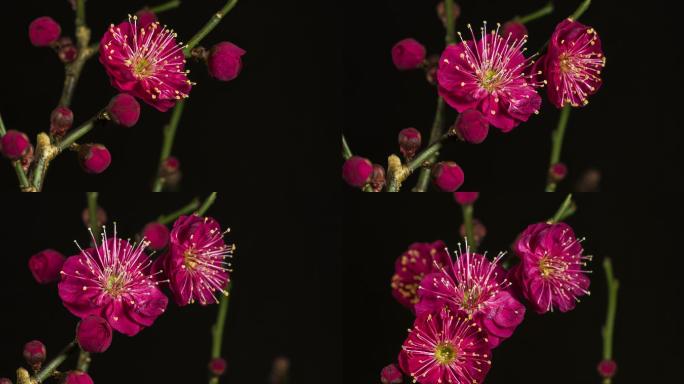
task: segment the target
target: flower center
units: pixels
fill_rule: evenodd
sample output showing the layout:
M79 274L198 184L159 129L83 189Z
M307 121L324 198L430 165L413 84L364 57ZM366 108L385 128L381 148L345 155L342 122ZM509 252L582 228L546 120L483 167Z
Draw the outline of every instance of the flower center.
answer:
M567 267L567 263L557 261L557 260L546 255L540 259L539 264L539 268L541 277L546 279L557 275L564 272Z
M198 260L194 252L194 249L190 248L191 249L187 249L184 253L184 265L191 270L194 270L195 268L198 264Z
M152 66L150 62L144 57L140 57L133 60L132 65L132 70L133 74L136 78L141 79L148 77L152 72Z
M575 72L575 67L572 61L572 56L566 52L564 52L559 56L560 64L560 69L562 73L566 74Z
M436 346L434 353L435 358L439 363L443 365L447 365L453 362L458 356L457 350L453 344L446 342L442 342Z
M497 75L497 71L490 69L486 69L480 79L480 83L481 87L491 93L498 87L499 80L499 76Z
M477 309L478 303L480 296L480 290L476 287L468 289L463 292L463 299L461 305L464 310L470 314L476 309Z
M115 274L111 274L106 279L105 284L103 288L105 292L107 292L110 296L114 297L118 297L122 292L126 282L124 277L120 275Z

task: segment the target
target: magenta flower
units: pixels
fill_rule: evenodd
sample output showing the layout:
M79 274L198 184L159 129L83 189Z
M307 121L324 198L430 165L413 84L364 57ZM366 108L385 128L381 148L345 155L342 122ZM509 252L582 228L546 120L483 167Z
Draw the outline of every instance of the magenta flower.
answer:
M517 326L522 322L525 312L525 308L513 295L509 288L511 284L506 278L506 272L498 263L504 254L500 253L491 263L484 255L470 253L467 248L465 253L457 252L456 261L448 263L423 279L419 291L420 300L416 307L416 313L421 314L434 312L446 304L450 304L472 317L475 322L486 331L488 346L493 348L499 345L501 341L511 336Z
M219 223L212 218L193 215L179 217L174 224L170 234L170 247L169 252L162 256L157 266L163 268L165 273L169 280L169 286L178 305L183 306L198 301L202 305L219 302L216 296L217 291L227 296L228 292L226 288L229 281L229 272L230 264L226 259L232 256L234 246L225 244Z
M176 42L176 33L172 30L162 28L158 22L153 22L142 28L137 22L137 15L115 27L113 23L100 41L100 62L103 64L113 86L120 91L129 93L139 98L163 113L174 106L176 101L187 97L193 84L188 78L185 69L185 60L181 44Z
M510 273L520 291L537 313L544 313L557 308L562 312L572 310L579 296L588 295L589 291L590 280L585 274L590 273L582 268L591 257L582 255L583 249L571 228L565 223L550 224L542 222L528 226L522 233L514 245L515 250L520 259L520 263L511 269Z
M489 371L491 364L491 351L488 345L486 335L482 329L470 319L469 315L452 307L445 306L432 313L426 313L417 317L409 334L402 347L399 358L401 368L416 381L423 384L452 383L481 383Z
M409 247L395 262L395 273L392 277L391 283L392 293L396 300L403 305L413 311L415 304L419 302L418 289L420 283L424 276L434 271L450 262L449 256L443 241L436 241L432 243L413 243Z
M576 107L583 106L588 103L588 96L597 92L602 83L600 75L606 61L598 35L594 29L571 19L566 19L557 25L551 38L547 52L535 65L535 69L541 69L543 76L548 83L547 92L548 98L556 107L560 108L567 104Z
M88 315L78 323L76 331L76 339L80 347L85 351L93 353L100 353L106 351L112 343L112 329L109 323L102 317L94 315Z
M31 256L28 263L29 268L35 280L41 284L45 284L57 281L60 277L60 270L61 270L65 260L64 256L60 253L51 249L46 249Z
M528 119L532 113L538 113L541 100L535 89L543 85L525 72L531 64L530 59L526 59L523 54L526 37L520 40L512 39L508 36L502 38L496 31L488 35L486 21L481 30L481 38L477 40L471 27L470 29L472 40L464 40L460 33L461 43L449 45L442 54L437 75L439 93L448 104L460 112L470 109L480 110L489 123L506 133Z
M62 279L58 286L59 295L65 307L73 314L83 319L92 314L105 318L113 329L126 335L133 336L143 329L152 325L156 318L164 312L167 305L168 299L158 288L152 276L147 274L151 261L144 251L147 242L131 244L127 241L117 237L115 225L113 238L108 239L103 232L102 244L96 248L81 249L80 254L69 257L62 268Z

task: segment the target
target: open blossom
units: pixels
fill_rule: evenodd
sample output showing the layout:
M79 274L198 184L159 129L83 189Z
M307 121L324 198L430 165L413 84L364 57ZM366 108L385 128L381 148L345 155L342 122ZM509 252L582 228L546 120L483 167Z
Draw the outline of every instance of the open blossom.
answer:
M591 257L582 255L583 249L570 226L564 223L551 224L543 222L527 226L513 246L521 262L511 269L510 273L520 291L537 313L544 313L557 308L562 312L572 310L579 296L589 294L588 290L590 282L583 267Z
M178 305L183 306L197 301L203 305L218 303L217 293L228 295L226 288L230 280L229 275L230 262L225 259L232 257L234 246L224 242L223 235L219 223L212 218L195 215L178 217L170 234L170 244L169 251L162 256L152 269L161 268L169 280L169 286Z
M451 261L442 241L436 241L432 243L413 243L409 247L395 262L395 273L392 277L391 287L393 296L403 305L413 310L416 303L418 303L418 288L423 277L440 267Z
M156 318L164 312L167 305L168 299L158 288L154 278L147 273L151 264L149 257L144 253L146 242L131 244L127 241L117 237L115 225L113 238L107 238L106 234L102 233L102 244L96 248L81 249L80 254L68 257L62 268L62 279L58 285L59 295L65 307L73 314L83 319L91 315L99 316L107 320L113 329L126 335L133 336L143 329L152 325Z
M181 44L176 42L176 33L160 26L159 22L152 22L143 27L137 23L137 16L131 16L128 21L123 22L116 26L112 24L100 42L100 61L104 66L113 86L123 92L129 93L141 99L158 110L163 112L175 105L176 101L187 97L193 84L187 77L187 72L185 68L185 60Z
M416 307L416 312L420 314L433 312L446 304L452 305L472 317L475 322L486 331L489 347L493 348L499 345L501 341L511 336L514 331L524 318L525 308L514 296L510 288L511 283L507 280L505 271L498 263L504 254L500 253L493 261L489 261L484 255L470 253L467 248L465 253L458 253L455 261L426 276L420 285L419 294L420 300Z
M440 94L448 104L460 112L470 109L479 110L486 118L489 123L506 133L528 119L533 112L537 114L542 100L535 90L543 84L535 81L535 77L527 74L531 61L523 56L526 36L519 40L506 36L502 37L495 30L490 33L486 31L487 26L486 21L481 29L481 36L478 40L469 25L472 40L464 40L460 33L461 42L447 46L440 59L437 76Z
M423 384L452 383L474 384L482 382L490 369L491 363L491 351L486 340L486 335L483 329L470 319L468 314L449 306L445 306L433 312L418 316L403 345L399 357L400 367L416 381Z
M600 75L606 61L598 35L594 29L571 19L566 19L559 23L551 37L547 53L535 64L535 69L540 69L544 77L548 83L547 92L549 99L556 107L560 108L567 104L575 107L587 105L589 96L597 92L602 83Z

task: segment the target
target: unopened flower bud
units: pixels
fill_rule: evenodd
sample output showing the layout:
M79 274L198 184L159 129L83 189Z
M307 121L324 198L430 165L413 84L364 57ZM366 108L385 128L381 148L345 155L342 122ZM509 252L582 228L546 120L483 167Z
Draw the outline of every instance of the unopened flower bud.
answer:
M439 65L439 55L430 55L426 60L425 65L425 69L426 79L430 84L435 85L437 84L437 72Z
M224 374L227 366L225 359L221 358L214 358L210 361L209 366L209 371L215 376L220 376Z
M454 162L448 161L444 162L440 162L435 164L432 169L432 174L433 184L441 190L447 192L452 192L458 189L464 183L464 174L460 166Z
M445 1L440 1L436 7L436 11L439 18L442 22L445 27L447 22L446 8L444 2ZM457 21L460 16L461 11L460 7L457 3L453 2L452 15L454 23Z
M465 205L472 204L477 200L479 196L479 192L454 192L454 198L457 203L461 205Z
M450 131L450 133L457 136L463 141L474 144L478 144L484 141L488 135L489 125L484 115L480 111L473 109L469 109L460 113Z
M139 28L144 28L148 26L148 25L157 21L157 16L155 12L146 7L136 12L137 20L137 24Z
M615 374L617 369L617 365L615 361L613 360L603 360L598 364L597 369L598 371L600 376L604 378L612 378Z
M164 180L164 184L167 189L172 190L178 186L182 177L182 174L180 170L180 162L175 156L170 156L164 160L161 165L160 174Z
M72 127L73 121L73 112L67 107L63 106L59 106L52 111L50 121L50 134L56 137L61 137Z
M32 21L29 26L29 37L32 45L39 47L48 46L57 40L61 33L61 27L55 20L48 16L43 16Z
M89 315L78 322L76 330L76 340L83 351L94 353L101 353L107 350L111 344L112 340L112 329L107 320L99 316L93 315Z
M386 384L396 384L403 383L403 376L401 372L395 364L390 364L382 369L381 374L381 383Z
M111 119L111 120L120 125L127 127L132 127L137 123L140 113L140 106L135 97L125 93L120 93L112 98L106 109L107 113Z
M29 151L30 142L28 136L22 132L15 130L8 130L4 136L0 140L0 151L5 156L11 160L15 160L19 159Z
M38 370L42 364L45 360L46 356L46 350L45 346L42 342L37 340L33 340L25 344L23 351L23 357L33 370Z
M552 164L549 170L549 177L551 181L556 182L556 183L561 181L566 177L567 173L567 166L563 163L559 163Z
M13 384L11 380L8 378L0 378L0 384Z
M103 208L98 206L96 212L96 218L97 222L95 226L100 227L107 223L107 216L106 212ZM85 208L82 212L82 220L85 226L88 228L91 226L89 213L89 209Z
M111 162L111 154L105 146L100 144L85 144L80 146L79 151L79 158L80 164L84 171L88 173L95 174L101 173L107 169Z
M504 39L508 38L511 44L516 40L520 41L528 34L528 30L524 24L512 20L505 23L504 24L501 30L501 35Z
M46 284L59 280L61 268L65 261L65 257L60 253L52 249L46 249L31 256L28 263L29 268L35 280L40 284Z
M481 243L487 233L486 227L482 224L480 220L473 218L473 235L476 245ZM465 225L461 224L459 228L459 232L461 237L465 238L466 234Z
M416 129L411 127L401 130L398 136L398 141L401 153L407 161L412 159L417 151L421 145L421 133Z
M59 38L55 44L55 48L60 60L64 63L69 63L74 61L77 57L78 51L71 38L67 36L62 36L64 37Z
M22 169L26 172L28 172L28 170L34 158L34 146L30 143L29 146L25 154L21 157L20 162Z
M378 164L373 164L373 170L370 183L372 188L374 192L380 192L384 187L386 182L385 171L384 167Z
M241 57L245 54L245 50L230 42L222 42L213 46L210 51L207 61L207 66L209 74L216 79L223 81L229 81L235 79L241 71L242 67Z
M407 38L396 43L393 47L391 53L393 62L396 68L400 70L408 70L417 68L424 62L426 55L426 50L424 46L413 38Z
M150 242L149 247L155 250L159 250L165 247L169 240L169 230L165 225L158 222L150 222L144 227L143 232L143 236Z
M94 384L92 379L87 373L80 371L69 371L64 377L62 384Z
M354 187L362 187L369 182L373 172L373 165L369 160L359 156L353 156L346 160L343 166L343 179L350 185Z

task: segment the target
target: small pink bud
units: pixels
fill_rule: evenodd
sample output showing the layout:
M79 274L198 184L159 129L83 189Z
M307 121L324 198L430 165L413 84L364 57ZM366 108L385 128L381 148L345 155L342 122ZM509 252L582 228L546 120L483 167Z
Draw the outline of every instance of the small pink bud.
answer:
M363 187L371 178L373 170L373 165L369 160L359 156L353 156L344 162L343 169L343 179L350 185L354 187Z
M45 284L57 281L60 277L60 272L66 258L60 253L52 249L46 249L31 256L28 263L29 268L35 280L40 284Z
M414 156L416 152L421 146L421 133L416 129L411 127L401 130L398 136L398 141L401 153L405 158L407 160L411 160Z
M32 144L29 144L28 150L26 152L21 158L20 161L22 167L25 172L28 172L28 170L33 160L34 156L34 148Z
M0 378L0 384L13 384L11 380L8 378Z
M61 137L72 127L73 121L73 113L68 107L60 106L52 111L50 121L50 134L56 137Z
M458 189L464 183L464 174L460 166L454 162L448 161L446 162L439 162L433 166L432 173L433 183L441 190L447 192L452 192Z
M488 134L489 124L484 116L480 111L473 109L469 109L460 113L450 131L450 133L455 135L464 141L473 144L478 144L484 141Z
M42 342L37 340L33 340L25 344L23 351L23 356L26 361L34 370L38 370L42 364L45 360L46 356L46 350L45 346Z
M156 222L150 222L144 227L143 232L143 236L150 242L149 246L151 249L160 250L166 246L169 240L169 232L168 228L164 225L160 223Z
M436 7L436 11L438 16L444 25L446 26L447 19L446 10L445 6L444 1L440 1ZM454 2L452 8L453 18L454 24L460 16L461 10L459 5Z
M454 192L454 198L457 203L461 205L465 205L472 204L477 200L479 196L479 192Z
M221 358L214 358L210 361L209 366L209 371L215 376L220 376L224 374L227 366L225 359Z
M395 364L390 364L382 369L381 374L381 383L386 384L397 384L403 382L403 376L400 370L396 366Z
M108 322L104 318L91 314L79 321L76 330L76 339L79 345L84 351L94 353L101 353L105 351L110 347L112 340L112 329Z
M79 158L81 166L86 173L97 174L101 173L107 169L111 162L111 154L105 146L100 144L85 144L80 146L79 151Z
M481 221L477 219L473 219L473 236L477 245L483 240L487 233L487 229ZM459 228L459 232L462 238L466 237L465 225L461 224Z
M55 20L47 16L43 16L32 21L29 26L29 37L32 45L39 47L48 46L57 40L61 33L61 27Z
M516 40L520 41L528 34L528 30L524 24L514 21L509 21L503 24L501 31L501 35L504 39L508 38L511 43Z
M559 182L563 180L567 174L567 166L563 163L555 163L550 167L549 172L549 178L554 182Z
M439 55L430 55L426 60L425 65L425 69L426 79L431 85L436 85L437 81L437 72L439 64Z
M124 93L120 93L112 98L106 109L107 112L112 120L113 121L118 124L127 127L132 127L137 123L140 113L140 106L137 100L131 95Z
M15 130L8 130L4 136L0 140L0 150L2 154L11 160L15 160L19 159L27 153L31 144L27 135L22 132Z
M106 224L107 220L107 216L106 211L102 208L98 206L96 212L97 227L100 227L105 224ZM88 228L91 226L89 212L88 208L85 208L82 212L82 220L85 226Z
M426 55L426 51L424 46L413 38L407 38L396 43L393 47L391 53L393 62L396 68L400 70L408 70L417 68L424 62Z
M165 186L168 190L172 190L177 187L180 182L182 175L180 168L180 162L175 156L170 156L162 162L160 172L161 177L163 177Z
M373 170L370 183L372 188L374 192L380 192L384 188L386 180L384 167L378 164L373 164Z
M136 12L137 20L137 24L140 28L144 28L150 24L157 21L157 15L152 11L148 8L144 8Z
M207 60L208 71L211 76L222 81L229 81L235 79L241 71L242 67L241 57L246 53L243 49L230 42L221 42L212 47Z
M165 172L169 172L170 173L179 171L180 167L180 162L177 158L173 156L170 156L166 159L165 159L162 165L164 169Z
M56 43L56 50L60 60L64 63L70 63L74 61L77 57L78 51L76 47L73 43L72 39L66 36L62 36Z
M615 361L613 360L603 360L598 364L597 369L598 371L600 376L604 378L612 378L615 374L617 369L617 365Z
M87 373L80 371L69 371L63 379L62 384L94 384L92 379Z

